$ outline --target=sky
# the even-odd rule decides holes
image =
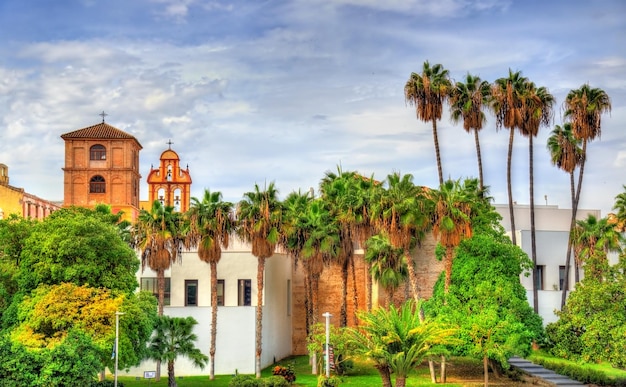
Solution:
[[[143,147],[140,154],[141,200],[148,200],[146,177],[170,142],[193,178],[191,195],[201,198],[204,190],[221,191],[225,200],[239,202],[245,193],[274,181],[282,199],[293,191],[316,189],[327,171],[355,171],[382,181],[391,173],[413,174],[415,184],[437,188],[438,179],[431,123],[417,120],[414,108],[405,102],[404,86],[412,72],[420,72],[424,62],[444,65],[453,81],[462,80],[468,72],[490,82],[516,71],[551,92],[556,99],[553,122],[534,138],[534,177],[535,203],[571,208],[568,174],[551,165],[545,143],[555,125],[562,124],[563,102],[568,92],[585,84],[602,89],[611,97],[612,112],[603,116],[601,138],[589,143],[580,207],[609,212],[626,181],[626,3],[622,0],[383,0],[295,0],[291,1],[151,0],[0,0],[0,161],[9,167],[10,184],[47,200],[63,200],[64,143],[60,135],[99,123],[99,113],[106,112],[106,122],[136,137]],[[478,176],[474,138],[451,120],[447,106],[438,127],[444,177],[459,179]],[[506,172],[508,130],[496,130],[494,117],[490,112],[480,136],[486,185],[495,203],[507,203]],[[517,135],[513,155],[513,199],[520,204],[529,204],[528,141]]]

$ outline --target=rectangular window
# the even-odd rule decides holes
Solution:
[[[559,266],[559,290],[563,290],[564,289],[565,281],[565,275],[566,271],[565,270],[565,266]]]
[[[157,277],[142,277],[140,281],[140,289],[143,291],[150,291],[158,300],[158,294]],[[170,303],[170,277],[164,278],[165,282],[164,291],[164,305],[169,307]]]
[[[218,279],[217,282],[217,305],[220,306],[224,306],[224,297],[225,281],[222,279]]]
[[[251,306],[251,279],[238,279],[238,306]]]
[[[198,280],[185,280],[185,306],[198,306]]]
[[[536,285],[538,290],[544,290],[544,276],[545,266],[541,265],[537,265],[536,268]]]

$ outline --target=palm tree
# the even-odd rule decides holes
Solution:
[[[614,214],[617,226],[621,228],[623,233],[626,222],[626,185],[623,185],[624,192],[618,194],[615,198],[615,203],[613,209],[617,211],[617,214]]]
[[[622,252],[623,237],[618,229],[605,218],[597,219],[594,215],[589,215],[586,219],[577,221],[571,237],[573,241],[575,256],[576,260],[580,263],[584,263],[585,273],[585,277],[594,278],[601,280],[606,270],[608,264],[608,260],[607,256],[609,252]]]
[[[404,87],[405,101],[416,108],[416,114],[418,119],[426,122],[432,122],[432,128],[438,171],[439,183],[443,185],[443,176],[436,122],[441,119],[443,105],[446,101],[449,95],[451,87],[448,70],[444,69],[441,64],[436,64],[431,67],[428,61],[424,61],[422,72],[421,74],[412,72]]]
[[[327,202],[332,215],[338,222],[341,229],[339,233],[341,248],[335,261],[341,269],[342,279],[342,299],[340,315],[340,326],[347,326],[347,295],[348,273],[352,270],[354,315],[355,325],[357,321],[358,300],[356,286],[354,254],[355,245],[359,243],[361,247],[372,233],[369,217],[369,196],[374,183],[373,179],[367,179],[353,171],[343,171],[338,165],[337,174],[328,171],[320,183],[321,198]]]
[[[576,191],[575,202],[572,209],[571,229],[573,229],[576,221],[577,211],[583,179],[587,153],[586,152],[588,142],[593,140],[601,134],[601,115],[611,111],[611,102],[609,97],[603,89],[596,88],[592,88],[587,84],[585,84],[578,89],[572,90],[567,94],[564,104],[565,110],[565,118],[571,123],[573,136],[577,139],[582,141],[582,158],[579,171],[578,184]],[[579,281],[579,273],[577,267],[575,270],[575,282]]]
[[[520,132],[529,139],[529,189],[530,213],[531,235],[531,253],[533,264],[533,300],[535,312],[538,312],[538,291],[536,278],[537,274],[536,261],[537,263],[536,250],[536,239],[534,201],[534,171],[533,138],[537,136],[540,127],[549,125],[552,118],[552,107],[554,103],[554,98],[545,87],[536,87],[533,82],[527,82],[524,84],[522,116],[523,114],[523,120],[520,128]]]
[[[451,118],[456,123],[462,120],[464,130],[469,133],[473,130],[477,155],[480,188],[484,188],[484,182],[479,137],[479,132],[482,128],[486,120],[483,110],[489,104],[491,96],[491,85],[486,81],[481,80],[480,76],[474,76],[468,73],[465,78],[465,82],[456,82],[451,92],[450,96]]]
[[[280,226],[282,219],[282,206],[277,196],[279,192],[272,181],[263,191],[256,183],[253,191],[244,194],[244,199],[240,201],[237,207],[237,218],[239,222],[238,233],[241,239],[251,245],[252,253],[257,259],[257,294],[256,317],[256,357],[255,366],[257,379],[261,377],[262,329],[264,274],[266,259],[273,255],[280,236]]]
[[[574,138],[570,123],[566,123],[562,126],[556,125],[549,138],[547,144],[548,149],[551,155],[551,163],[569,174],[571,203],[573,209],[575,204],[575,170],[582,163],[583,157],[581,145],[581,141]],[[571,238],[568,238],[568,245],[566,254],[565,271],[562,293],[561,304],[561,308],[565,307],[565,303],[569,286],[569,275],[571,260]],[[575,223],[571,223],[569,231],[571,235]]]
[[[453,344],[459,342],[452,337],[456,334],[456,330],[436,322],[421,319],[416,311],[417,306],[411,301],[407,301],[399,309],[391,305],[387,309],[379,308],[369,313],[360,313],[362,323],[358,330],[350,330],[351,341],[360,353],[373,360],[382,378],[383,386],[391,386],[391,372],[395,373],[396,387],[404,387],[409,373],[427,356],[432,346],[442,344]]]
[[[229,239],[235,228],[235,222],[232,203],[223,201],[221,192],[215,192],[205,189],[202,200],[192,197],[189,212],[191,227],[190,239],[192,244],[197,245],[199,259],[210,264],[211,282],[211,305],[212,309],[211,318],[210,369],[210,380],[214,379],[217,325],[217,315],[218,311],[217,302],[217,265],[221,258],[222,248],[227,249],[229,244]]]
[[[366,243],[365,261],[369,264],[372,277],[385,289],[388,297],[387,306],[392,305],[395,291],[408,277],[407,263],[404,259],[402,249],[398,248],[392,246],[387,235],[383,232],[369,238]]]
[[[492,87],[492,92],[491,107],[495,113],[496,121],[496,130],[504,127],[509,129],[509,143],[507,159],[507,179],[508,201],[511,226],[511,237],[513,244],[516,244],[516,239],[512,190],[512,179],[511,175],[512,165],[512,156],[515,130],[520,128],[523,120],[522,111],[523,103],[522,98],[524,85],[528,78],[522,77],[521,72],[512,72],[509,68],[509,74],[507,78],[501,78],[497,79]]]
[[[464,239],[472,236],[472,217],[471,219],[473,204],[478,196],[471,181],[468,180],[461,184],[460,180],[448,180],[437,190],[428,191],[427,195],[431,203],[432,209],[432,229],[433,235],[445,249],[445,259],[444,263],[445,273],[445,293],[447,293],[450,285],[454,250],[460,243]]]
[[[184,230],[181,214],[174,212],[174,206],[164,206],[156,199],[152,204],[151,211],[141,210],[133,231],[135,241],[141,252],[142,272],[147,267],[156,272],[157,276],[158,306],[158,315],[162,316],[164,307],[165,271],[171,267],[172,263],[180,260],[182,253],[182,248],[188,245]]]
[[[168,363],[168,387],[176,387],[174,363],[177,358],[181,356],[186,357],[192,361],[194,365],[203,369],[209,358],[196,348],[194,343],[198,337],[193,333],[193,329],[197,322],[193,317],[179,318],[181,317],[160,316],[156,322],[155,332],[149,344],[149,354],[150,358]]]

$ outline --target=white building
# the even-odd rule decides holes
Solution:
[[[558,319],[553,311],[560,310],[565,274],[565,264],[571,217],[571,209],[560,209],[555,205],[535,205],[535,223],[538,293],[538,313],[543,319],[544,325],[553,322]],[[531,244],[530,206],[514,204],[514,215],[516,240],[517,244],[532,259]],[[511,229],[509,209],[508,205],[496,204],[495,208],[502,217],[502,224],[510,236]],[[531,306],[534,304],[532,276],[521,275],[520,280],[526,289],[528,300]],[[600,219],[600,210],[581,209],[577,210],[577,220],[587,219],[588,214]],[[574,258],[572,253],[570,264],[569,281],[569,291],[574,289]],[[582,269],[579,269],[581,279],[583,275]]]

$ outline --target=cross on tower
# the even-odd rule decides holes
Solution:
[[[172,146],[173,142],[171,142],[171,139],[165,144],[168,144],[169,148],[170,151],[171,149],[171,144]]]
[[[105,121],[105,117],[109,115],[103,111],[101,111],[103,112],[98,115],[102,117],[102,123],[106,122]]]

